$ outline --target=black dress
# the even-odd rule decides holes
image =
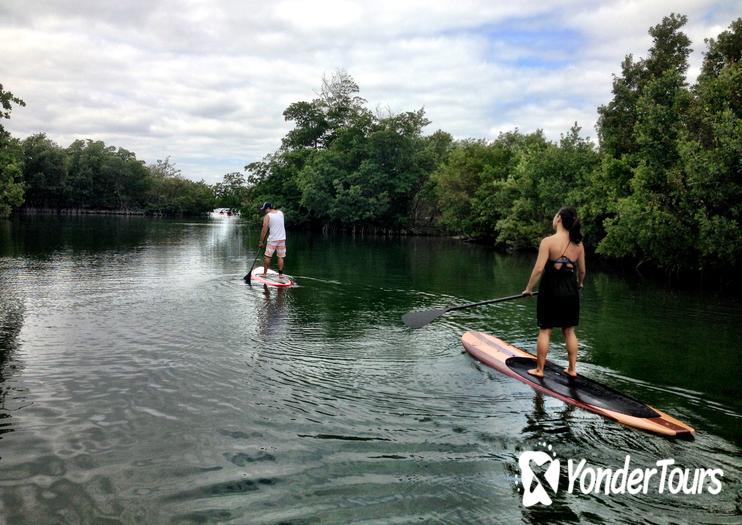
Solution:
[[[579,291],[576,272],[578,264],[563,255],[556,260],[550,260],[546,263],[539,287],[539,292],[537,298],[537,323],[540,328],[550,328],[559,327],[563,328],[577,326],[579,322]]]

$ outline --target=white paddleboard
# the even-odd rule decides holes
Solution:
[[[270,269],[264,277],[263,274],[264,269],[262,266],[254,269],[251,273],[251,281],[255,283],[264,284],[268,286],[281,287],[289,287],[294,286],[295,282],[291,277],[286,275],[280,276],[277,271]]]

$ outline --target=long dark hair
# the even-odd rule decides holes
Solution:
[[[571,207],[563,207],[558,211],[558,215],[560,216],[563,227],[568,231],[570,240],[574,244],[579,245],[583,239],[583,235],[581,231],[581,224],[577,216],[577,213],[575,209]]]

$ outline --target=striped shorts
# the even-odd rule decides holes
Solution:
[[[275,252],[279,258],[284,258],[286,255],[286,240],[276,240],[268,243],[266,247],[265,254],[266,257],[272,257]]]

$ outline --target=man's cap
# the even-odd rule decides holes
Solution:
[[[267,209],[272,209],[272,205],[269,201],[265,201],[259,210],[263,211]]]

